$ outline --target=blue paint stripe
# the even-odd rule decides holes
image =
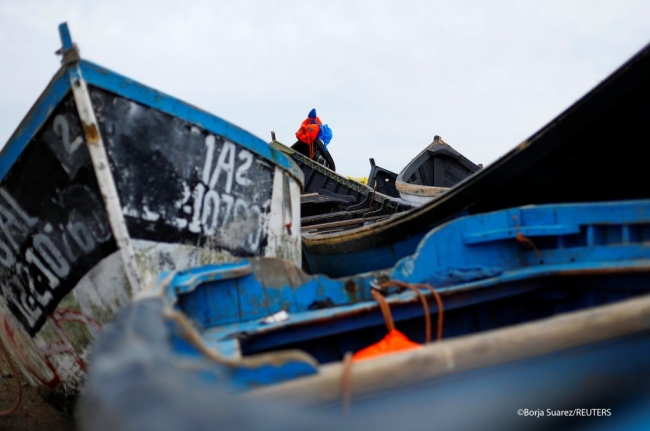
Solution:
[[[0,181],[3,180],[13,165],[20,156],[27,145],[45,122],[51,113],[62,100],[70,89],[70,83],[67,75],[64,69],[60,69],[49,84],[23,120],[5,146],[0,154]]]
[[[82,60],[80,64],[82,74],[87,83],[111,92],[128,99],[166,113],[201,127],[212,133],[223,137],[246,148],[288,171],[303,185],[304,179],[301,169],[287,156],[257,137],[233,124],[170,96],[148,87],[88,61]]]

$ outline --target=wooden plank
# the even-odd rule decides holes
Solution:
[[[339,227],[356,225],[357,224],[362,224],[368,221],[377,221],[375,220],[391,217],[386,215],[379,215],[381,216],[376,216],[364,218],[357,218],[350,220],[346,220],[334,222],[320,224],[314,225],[309,226],[303,229],[303,232],[310,232],[308,231],[323,229]]]

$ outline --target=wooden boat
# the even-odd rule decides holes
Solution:
[[[428,202],[446,192],[451,187],[463,180],[480,169],[480,166],[475,164],[465,157],[436,135],[431,143],[409,163],[404,168],[395,179],[395,186],[401,198],[410,201],[421,204]]]
[[[367,183],[378,192],[393,197],[400,197],[395,185],[397,177],[397,174],[391,171],[376,165],[374,158],[370,158],[371,170],[369,174]]]
[[[163,274],[155,287],[139,296],[117,318],[115,327],[99,341],[80,409],[87,430],[116,417],[116,425],[157,423],[143,413],[157,411],[175,418],[177,426],[195,428],[196,419],[236,429],[250,429],[255,415],[279,428],[293,420],[324,418],[343,407],[353,413],[342,422],[346,430],[363,422],[348,422],[378,414],[377,423],[401,424],[400,429],[420,429],[432,412],[446,430],[466,423],[466,418],[512,421],[517,409],[576,408],[608,408],[597,404],[570,404],[618,390],[650,387],[650,318],[650,200],[576,204],[527,206],[460,218],[435,228],[424,238],[414,255],[403,259],[391,269],[336,279],[303,274],[297,267],[277,259],[252,258],[231,263]],[[390,323],[417,344],[411,348],[350,361],[347,352],[358,354],[391,331]],[[237,415],[237,405],[246,406],[247,416]],[[195,408],[206,403],[200,399],[210,399],[214,408]],[[222,405],[233,406],[235,411],[218,412]],[[463,413],[465,408],[482,415],[478,418]],[[503,430],[504,421],[490,426]]]
[[[48,396],[74,396],[83,382],[92,341],[120,307],[165,269],[192,267],[203,263],[232,260],[234,256],[276,256],[301,264],[300,231],[289,227],[299,225],[299,197],[303,174],[288,158],[249,133],[217,117],[90,62],[81,60],[65,23],[60,26],[62,66],[0,153],[0,289],[1,339],[29,382]]]
[[[368,186],[359,182],[341,175],[277,141],[273,132],[270,146],[288,155],[301,169],[305,178],[301,198],[301,220],[303,229],[308,228],[313,231],[317,225],[350,220],[373,220],[379,216],[385,217],[416,207],[412,203],[380,193]]]
[[[462,215],[475,214],[522,205],[570,202],[593,202],[624,199],[640,199],[650,197],[650,190],[647,186],[645,147],[638,138],[646,129],[646,115],[650,110],[650,48],[646,46],[600,84],[528,139],[491,164],[476,172],[436,199],[413,210],[399,214],[385,221],[343,232],[303,238],[303,254],[311,271],[336,277],[393,266],[402,257],[412,254],[422,237],[434,227]]]

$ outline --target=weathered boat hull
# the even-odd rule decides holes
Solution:
[[[324,204],[332,201],[331,205],[318,205],[317,200],[307,199],[301,207],[301,217],[306,220],[305,227],[315,223],[308,218],[326,215],[330,213],[352,211],[359,209],[365,210],[364,214],[377,213],[394,214],[414,207],[414,205],[381,193],[377,193],[373,188],[354,180],[345,177],[292,149],[285,146],[274,138],[270,146],[288,155],[302,170],[304,177],[304,184],[302,193],[306,195],[316,193],[322,194]]]
[[[443,194],[451,187],[478,171],[480,167],[472,162],[446,143],[436,135],[433,142],[429,145],[402,169],[395,180],[395,187],[402,199],[419,204],[424,204]]]
[[[345,232],[303,239],[303,252],[312,271],[336,277],[392,266],[398,259],[413,252],[419,240],[432,228],[451,219],[468,214],[475,214],[522,205],[569,202],[588,202],[650,198],[650,190],[647,186],[645,147],[637,137],[645,133],[647,119],[650,114],[650,47],[646,47],[591,91],[527,140],[494,162],[459,183],[437,199],[414,210],[397,215],[390,220]]]
[[[61,67],[0,154],[0,277],[2,326],[0,337],[30,383],[55,396],[73,397],[83,384],[92,342],[112,316],[163,269],[181,269],[211,262],[232,260],[236,256],[279,256],[300,265],[301,259],[299,231],[286,226],[299,226],[299,198],[302,174],[289,159],[250,134],[221,119],[80,58],[65,25],[61,26],[64,59]]]
[[[91,372],[86,418],[89,426],[97,423],[97,407],[123,419],[139,415],[120,399],[134,381],[138,388],[143,381],[160,390],[150,366],[164,368],[180,383],[158,409],[181,412],[185,395],[196,388],[212,388],[213,400],[238,400],[248,406],[273,402],[280,411],[288,412],[311,407],[341,409],[341,401],[351,395],[353,412],[367,418],[371,412],[404,417],[395,406],[410,406],[408,415],[428,415],[432,404],[447,424],[465,423],[445,409],[444,399],[459,402],[464,398],[475,408],[485,401],[479,394],[496,393],[507,387],[516,389],[517,401],[554,402],[538,408],[577,408],[566,403],[588,400],[588,396],[650,384],[650,363],[644,359],[650,346],[650,200],[606,203],[532,206],[461,218],[434,229],[418,247],[418,252],[392,269],[337,279],[302,274],[296,267],[275,259],[254,259],[163,275],[157,287],[140,296],[119,319],[119,329],[103,340],[97,354],[103,362]],[[382,290],[397,328],[422,346],[416,349],[346,364],[341,362],[346,352],[354,352],[380,339],[386,331],[381,311],[370,292],[400,280],[417,288],[422,282],[435,286],[444,306],[431,305],[430,313],[438,315],[443,342],[426,343],[423,305],[412,290]],[[512,411],[513,399],[493,398],[495,411],[514,416],[517,409],[539,407],[519,405]],[[420,292],[431,302],[431,294],[425,289]],[[235,428],[247,428],[245,420]],[[318,411],[305,410],[315,418]],[[194,416],[181,416],[191,423]]]

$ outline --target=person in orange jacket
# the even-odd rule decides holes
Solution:
[[[313,108],[309,113],[307,118],[302,122],[300,128],[296,133],[297,141],[291,148],[332,170],[335,171],[335,164],[329,152],[326,147],[329,143],[332,137],[332,132],[327,124],[323,124]]]

